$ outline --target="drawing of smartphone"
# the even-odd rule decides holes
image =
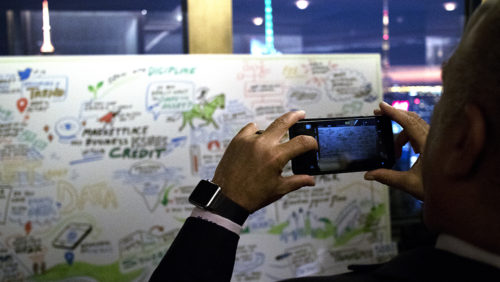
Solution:
[[[76,248],[92,230],[92,226],[87,223],[69,223],[58,235],[53,241],[52,244],[55,248],[69,249],[72,250]]]
[[[311,175],[343,173],[348,172],[372,170],[378,168],[391,168],[394,164],[394,151],[392,127],[391,121],[388,117],[382,116],[367,116],[363,117],[350,117],[315,119],[307,119],[301,120],[292,126],[289,130],[290,139],[300,135],[306,135],[313,136],[318,142],[318,151],[311,151],[292,159],[292,170],[294,174],[307,174]]]

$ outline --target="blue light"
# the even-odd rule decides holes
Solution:
[[[393,134],[399,134],[403,129],[400,125],[393,121],[392,122],[392,126]]]
[[[273,24],[272,19],[273,21],[272,12],[272,5],[271,0],[264,0],[265,4],[265,37],[266,47],[267,51],[266,54],[274,54],[278,53],[275,48],[274,43],[274,37]]]

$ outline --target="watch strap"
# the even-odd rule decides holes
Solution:
[[[250,214],[247,210],[236,203],[227,197],[222,192],[221,187],[207,180],[201,180],[190,195],[189,202],[205,210],[209,211],[227,219],[237,224],[242,225]]]
[[[238,204],[233,201],[229,198],[224,195],[220,190],[219,192],[213,200],[209,206],[209,210],[234,222],[240,225],[243,225],[249,215],[249,212]]]

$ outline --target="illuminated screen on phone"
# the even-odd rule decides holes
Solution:
[[[367,126],[342,126],[338,127],[332,126],[317,126],[317,132],[319,149],[317,153],[318,168],[322,171],[341,170],[346,168],[353,163],[369,159],[373,159],[377,158],[377,129],[375,125]]]

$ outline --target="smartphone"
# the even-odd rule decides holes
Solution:
[[[57,236],[53,241],[52,244],[55,248],[59,248],[72,250],[76,248],[92,230],[92,226],[87,223],[69,223]]]
[[[390,118],[383,116],[366,116],[362,117],[353,117],[331,118],[309,119],[300,120],[289,129],[290,139],[300,135],[306,135],[313,136],[318,142],[318,151],[311,151],[292,159],[292,170],[294,174],[307,174],[311,175],[328,174],[334,174],[347,172],[364,171],[380,168],[390,168],[395,164],[392,126]]]

